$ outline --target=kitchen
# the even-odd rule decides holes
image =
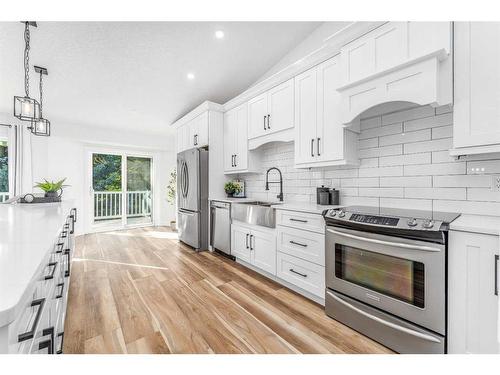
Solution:
[[[500,22],[360,21],[263,23],[226,22],[159,23],[1,22],[2,44],[16,53],[1,64],[12,76],[1,81],[7,92],[0,108],[0,145],[10,157],[4,163],[8,174],[0,208],[0,289],[0,352],[12,354],[210,353],[449,354],[499,354],[500,134],[498,119],[500,88]],[[65,93],[78,97],[71,89],[70,67],[49,57],[78,44],[73,61],[101,48],[104,57],[88,69],[100,79],[124,89],[109,101],[102,120],[63,105]],[[123,71],[134,66],[131,49],[159,47],[170,34],[225,56],[203,68],[179,58],[174,69],[162,67],[173,51],[159,51],[132,77],[123,81],[117,72],[110,75],[106,65],[124,59]],[[160,70],[182,76],[182,94],[169,90],[169,100],[180,109],[159,131],[138,102],[123,116],[111,112],[147,91],[135,92],[141,83],[153,89]],[[23,118],[24,107],[13,106],[24,81],[25,95],[16,100],[35,98],[37,109]],[[237,73],[220,84],[216,75],[209,85],[202,74],[215,75],[217,63]],[[253,59],[254,70],[237,81],[238,65],[230,61],[231,54],[238,61]],[[143,107],[162,112],[162,97],[143,96]],[[57,186],[52,197],[31,186],[46,178]],[[80,69],[74,78],[91,97],[85,73]],[[249,43],[248,51],[237,53],[241,42]],[[55,121],[37,125],[53,113]],[[142,132],[133,122],[144,118]],[[258,56],[263,47],[269,57]]]

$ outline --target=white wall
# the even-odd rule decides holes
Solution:
[[[88,209],[84,203],[88,191],[85,186],[86,176],[88,172],[87,153],[88,149],[119,149],[131,152],[152,154],[154,161],[154,182],[155,205],[153,209],[154,215],[154,221],[156,225],[168,225],[169,221],[175,219],[175,209],[166,202],[166,188],[171,170],[176,167],[175,136],[153,135],[144,134],[140,132],[120,131],[57,122],[53,121],[52,126],[52,133],[50,137],[42,137],[32,136],[32,150],[33,178],[35,182],[44,178],[56,180],[66,177],[66,183],[71,186],[64,189],[63,199],[74,199],[81,218],[78,222],[76,228],[77,235],[83,233],[88,229],[84,225],[84,219]],[[20,123],[10,114],[0,114],[0,120],[4,123]]]
[[[370,117],[361,121],[361,132],[359,136],[358,149],[361,164],[359,168],[326,169],[328,168],[300,169],[294,168],[294,150],[293,143],[275,143],[261,147],[262,156],[261,173],[240,175],[246,181],[247,195],[252,198],[270,200],[275,200],[278,187],[274,185],[269,193],[264,190],[266,169],[276,165],[283,172],[285,201],[299,201],[316,202],[316,187],[323,185],[340,189],[342,205],[364,205],[455,212],[500,216],[500,192],[494,192],[491,188],[492,175],[500,173],[500,154],[470,157],[466,160],[456,160],[449,156],[449,150],[452,146],[452,131],[453,117],[452,108],[448,107],[433,108],[429,106],[423,106],[387,114],[381,107],[370,111]],[[472,169],[485,167],[485,174],[474,174]]]

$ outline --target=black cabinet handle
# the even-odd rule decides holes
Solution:
[[[290,270],[289,268],[289,271],[296,274],[301,276],[305,278],[307,277],[307,274],[305,274],[298,272],[291,268]]]
[[[48,350],[48,354],[53,354],[54,352],[54,327],[50,327],[50,328],[45,329],[41,332],[43,336],[50,335],[49,339],[42,341],[39,342],[38,350],[41,350],[47,348]]]
[[[72,208],[70,211],[70,216],[73,220],[73,222],[76,222],[77,220],[77,210],[76,208]]]
[[[22,333],[18,335],[18,342],[20,342],[31,339],[34,337],[35,330],[37,326],[40,319],[41,314],[43,310],[43,307],[45,303],[45,298],[35,300],[31,302],[31,308],[38,307],[35,318],[31,327],[29,331]]]
[[[64,283],[61,283],[57,284],[57,287],[61,288],[60,289],[59,293],[57,294],[55,298],[58,299],[62,298],[64,290]]]
[[[57,244],[56,246],[58,247],[56,251],[56,253],[62,253],[63,248],[64,244],[65,243],[60,243],[62,242],[58,243]]]
[[[309,221],[305,220],[292,218],[288,219],[291,221],[303,223],[307,223]]]
[[[64,253],[67,257],[67,269],[65,271],[65,277],[69,277],[70,275],[70,249],[66,249]]]
[[[288,241],[292,244],[297,245],[302,247],[306,247],[309,245],[305,244],[296,242],[292,240]]]
[[[237,165],[237,154],[235,154],[234,157],[234,167],[238,166]]]
[[[314,139],[311,139],[311,156],[314,157]]]
[[[249,248],[248,242],[249,234],[246,234],[246,238],[245,242],[246,246],[246,249],[250,249]]]
[[[57,334],[57,339],[58,337],[59,341],[60,344],[56,346],[56,354],[62,354],[63,352],[64,333],[64,332],[61,332]]]
[[[268,130],[271,129],[270,126],[270,119],[271,115],[269,113],[267,116],[267,128]]]
[[[264,115],[263,120],[263,127],[265,131],[266,129],[266,117],[268,116]]]
[[[61,233],[61,238],[66,238],[67,236],[67,231],[63,230]]]
[[[48,267],[52,267],[52,269],[50,273],[44,277],[45,280],[49,280],[54,278],[55,271],[57,266],[57,262],[50,262],[49,264],[48,262]]]
[[[494,266],[495,271],[494,294],[498,296],[498,271],[499,255],[496,255],[494,256],[495,260],[495,268]]]
[[[317,156],[318,156],[322,155],[320,153],[320,142],[321,138],[317,138]]]
[[[250,236],[250,250],[254,250],[254,248],[252,244],[252,238],[255,236],[251,235]]]

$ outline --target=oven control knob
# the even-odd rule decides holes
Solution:
[[[335,217],[337,212],[338,211],[332,210],[330,210],[330,216]]]
[[[343,210],[341,210],[338,215],[340,218],[341,218],[345,217],[345,211]]]
[[[432,220],[428,220],[424,221],[424,222],[422,226],[427,229],[429,229],[433,227],[434,225],[434,221]]]
[[[417,220],[414,218],[410,218],[412,219],[408,219],[407,224],[409,227],[413,227],[417,226]]]

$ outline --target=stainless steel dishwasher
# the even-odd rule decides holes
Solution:
[[[219,201],[211,201],[211,245],[214,250],[217,250],[231,256],[231,203]]]

